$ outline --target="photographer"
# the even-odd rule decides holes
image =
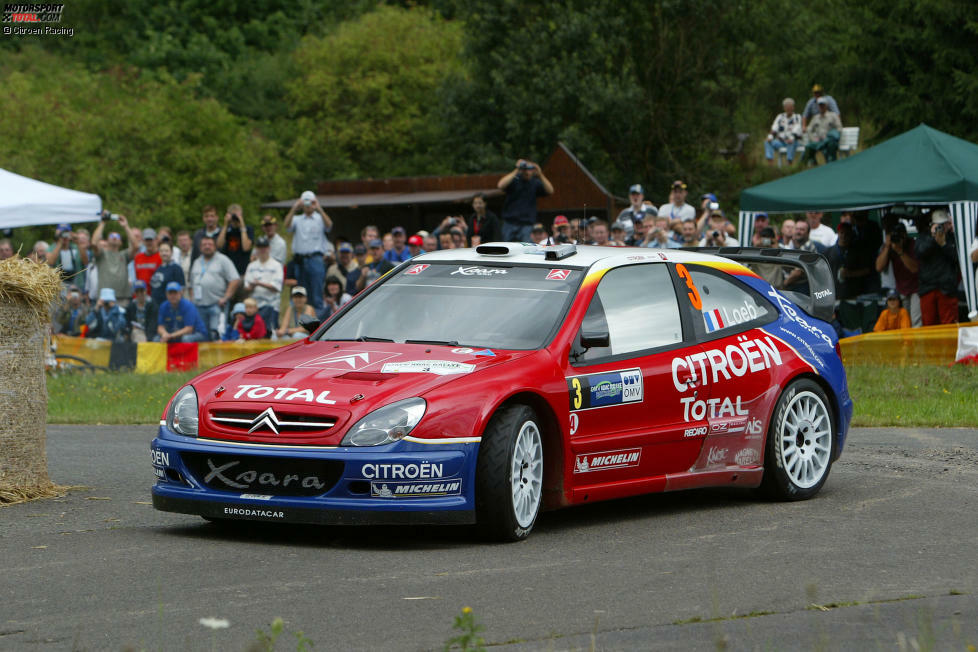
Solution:
[[[56,240],[48,249],[46,256],[46,262],[50,266],[60,270],[63,280],[81,289],[84,289],[84,277],[83,272],[88,263],[88,255],[87,248],[78,248],[76,235],[69,224],[60,224],[56,230]]]
[[[231,260],[240,277],[244,275],[251,258],[251,252],[253,245],[254,233],[252,227],[244,225],[242,207],[237,204],[230,204],[224,217],[223,224],[216,238],[216,243],[219,251]]]
[[[554,190],[552,185],[536,164],[531,161],[519,159],[514,170],[502,177],[496,186],[506,194],[502,212],[502,240],[520,242],[530,241],[532,227],[537,221],[537,197],[553,194]]]
[[[671,230],[669,227],[669,219],[664,216],[658,217],[647,216],[643,221],[646,226],[646,232],[643,241],[637,245],[649,248],[670,249],[675,249],[680,248],[680,244],[671,237]]]
[[[739,244],[737,240],[728,234],[726,226],[726,219],[723,213],[718,210],[713,210],[710,215],[706,227],[705,234],[700,242],[700,246],[713,247],[724,247],[726,246],[735,247]]]
[[[124,215],[116,215],[103,212],[101,219],[93,234],[92,239],[95,249],[95,267],[97,275],[99,293],[106,288],[111,288],[122,306],[128,305],[130,294],[131,296],[128,271],[128,262],[132,259],[128,220]],[[126,235],[129,246],[122,248],[122,235],[117,232],[109,233],[106,239],[102,238],[106,224],[110,221],[118,221],[121,231]]]
[[[922,319],[919,292],[919,264],[915,254],[914,241],[907,237],[907,230],[903,223],[897,222],[886,230],[884,242],[878,253],[875,265],[877,272],[883,274],[891,264],[896,287],[896,291],[905,304],[909,306],[910,319],[913,327],[918,327],[922,325]]]
[[[107,287],[100,290],[99,299],[86,319],[88,328],[86,337],[112,341],[124,341],[128,332],[125,312],[123,308],[117,304],[115,291],[111,288]]]
[[[958,304],[956,292],[958,281],[958,267],[956,249],[949,214],[944,210],[937,210],[932,213],[929,232],[923,231],[917,240],[916,251],[919,262],[919,291],[923,326],[957,322]]]
[[[553,241],[557,244],[577,244],[577,241],[572,238],[571,233],[571,227],[570,222],[566,216],[562,215],[557,215],[553,221]]]
[[[776,289],[782,289],[784,284],[784,270],[781,265],[774,263],[752,263],[747,266],[753,271],[770,284]],[[764,226],[754,231],[752,238],[752,246],[760,248],[778,248],[775,230],[770,226]]]

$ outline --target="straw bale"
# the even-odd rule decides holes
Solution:
[[[0,416],[0,505],[57,493],[48,476],[46,454],[47,389],[44,368],[44,350],[48,311],[60,288],[59,274],[50,267],[18,258],[0,261]]]

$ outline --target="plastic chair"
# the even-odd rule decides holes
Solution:
[[[838,150],[838,156],[847,156],[857,149],[859,144],[859,137],[860,127],[844,127],[841,132]]]

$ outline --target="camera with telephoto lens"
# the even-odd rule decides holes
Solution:
[[[711,235],[712,239],[717,240],[721,239],[721,235],[718,230],[714,230]]]
[[[119,221],[119,214],[110,213],[109,211],[103,210],[100,216],[102,221],[108,221],[110,220],[115,221]]]
[[[935,235],[939,233],[943,234],[945,232],[946,228],[946,224],[942,223],[936,225],[934,229],[934,233]]]
[[[718,210],[719,208],[719,203],[715,201],[710,201],[709,206],[710,210]]]
[[[555,242],[561,244],[570,242],[570,238],[566,235],[562,233],[558,232],[553,238]]]

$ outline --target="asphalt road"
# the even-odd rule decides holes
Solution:
[[[766,503],[745,492],[711,490],[643,497],[544,514],[530,539],[520,544],[487,545],[460,528],[329,528],[266,526],[225,529],[194,517],[157,512],[149,505],[152,474],[148,445],[155,427],[50,427],[48,431],[49,467],[57,483],[83,486],[64,498],[0,508],[0,650],[245,650],[276,616],[286,620],[278,650],[297,649],[294,632],[302,630],[318,650],[439,650],[453,633],[452,622],[463,606],[471,606],[487,641],[505,650],[758,649],[765,650],[908,649],[962,649],[978,640],[978,430],[856,429],[820,496],[804,503]],[[198,623],[203,616],[228,619],[228,629],[211,630]]]

